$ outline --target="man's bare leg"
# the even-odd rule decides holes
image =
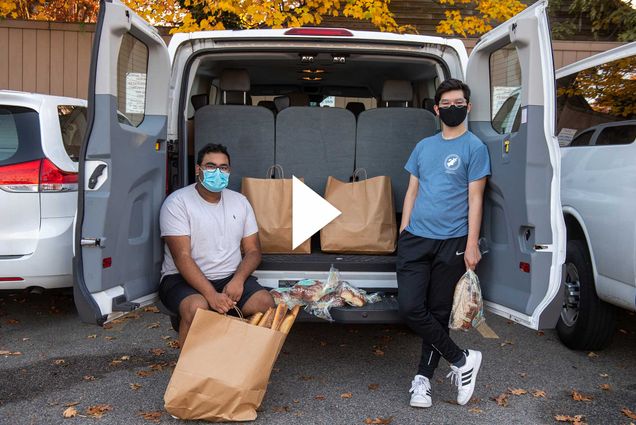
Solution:
[[[179,311],[181,319],[179,326],[179,343],[182,348],[186,338],[186,337],[193,320],[196,313],[197,309],[203,309],[205,310],[210,309],[208,303],[203,295],[198,294],[193,294],[183,299],[179,306]]]
[[[263,289],[256,292],[250,297],[244,305],[242,311],[243,315],[246,317],[250,316],[258,312],[264,312],[271,307],[274,307],[275,305],[273,298],[267,290]]]

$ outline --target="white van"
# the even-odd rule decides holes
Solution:
[[[567,248],[563,308],[557,327],[559,337],[569,348],[595,350],[608,346],[615,331],[616,306],[636,312],[636,137],[636,41],[574,63],[556,72],[557,111],[556,133],[562,148],[562,202],[567,231]]]
[[[107,2],[101,10],[94,45],[89,94],[89,134],[81,152],[79,197],[74,259],[75,301],[82,320],[99,324],[154,300],[159,283],[162,248],[158,225],[159,209],[167,193],[193,182],[193,158],[197,149],[208,142],[227,144],[232,160],[231,189],[237,190],[243,176],[263,177],[270,164],[279,163],[288,175],[303,176],[307,185],[322,195],[328,175],[347,181],[356,167],[364,167],[370,176],[390,175],[399,216],[409,176],[403,167],[416,142],[437,131],[437,121],[429,110],[437,85],[449,76],[466,80],[472,90],[469,128],[488,145],[493,171],[485,198],[482,233],[490,249],[478,268],[488,309],[532,328],[554,327],[561,309],[561,279],[565,253],[565,229],[560,200],[560,153],[554,130],[554,70],[545,1],[539,2],[482,37],[469,58],[461,41],[436,37],[318,28],[203,32],[174,35],[168,49],[157,32],[120,2]],[[361,288],[387,293],[385,301],[364,308],[335,310],[334,317],[339,322],[373,323],[398,321],[396,299],[395,256],[337,255],[322,253],[316,245],[310,255],[265,255],[257,273],[261,284],[271,287],[287,286],[303,278],[325,278],[332,263],[341,271],[342,278]],[[507,98],[521,94],[509,132],[492,121]],[[117,109],[126,115],[131,125],[118,123]]]

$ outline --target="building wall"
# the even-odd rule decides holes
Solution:
[[[87,98],[88,78],[93,38],[95,26],[91,24],[56,23],[29,21],[3,20],[0,24],[0,89],[8,89],[83,98]],[[608,50],[621,44],[613,42],[572,41],[553,41],[555,65],[556,69],[597,53]],[[464,39],[464,43],[469,51],[475,46],[476,39]],[[167,43],[170,37],[165,29],[159,29]]]

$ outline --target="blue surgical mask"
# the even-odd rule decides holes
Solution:
[[[228,186],[230,173],[226,173],[217,168],[216,170],[212,171],[203,170],[203,178],[200,177],[200,181],[204,188],[211,192],[220,192]]]

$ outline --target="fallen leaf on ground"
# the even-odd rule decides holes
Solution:
[[[82,378],[86,381],[95,381],[96,378],[92,375],[86,375]]]
[[[162,370],[170,365],[166,362],[160,362],[162,363],[158,363],[152,364],[149,366],[149,368],[154,371],[164,371]]]
[[[498,396],[491,399],[497,402],[496,403],[500,406],[504,407],[508,406],[508,400],[509,394],[507,393],[503,393]]]
[[[63,415],[64,418],[71,418],[77,416],[78,413],[76,408],[74,407],[68,407],[68,408],[64,410]]]
[[[109,365],[114,366],[118,365],[122,363],[122,360],[115,359],[113,360],[109,363]]]
[[[534,390],[532,393],[534,397],[540,398],[538,397],[545,398],[546,398],[546,394],[545,391],[541,390]]]
[[[602,390],[610,391],[611,389],[611,388],[610,384],[601,384],[600,387]]]
[[[600,373],[599,376],[603,378],[606,378],[610,376],[606,373]]]
[[[352,398],[352,393],[344,393],[340,395],[341,398],[346,399]]]
[[[57,359],[52,362],[56,365],[63,365],[67,362],[63,359]]]
[[[272,411],[275,413],[285,413],[290,411],[290,407],[288,406],[276,406],[272,408]]]
[[[149,329],[159,328],[160,327],[160,323],[158,322],[154,322],[147,326],[148,330]]]
[[[107,323],[102,326],[104,330],[105,329],[108,330],[113,328],[113,327],[111,323]]]
[[[19,324],[20,322],[19,320],[13,319],[8,319],[7,321],[6,319],[6,324],[14,325],[15,324]]]
[[[524,373],[519,373],[519,375],[521,378],[525,378],[527,377],[527,373],[523,372]]]
[[[481,400],[480,398],[476,397],[471,397],[471,398],[468,403],[469,404],[478,404]]]
[[[9,356],[18,356],[23,354],[20,352],[13,352],[5,350],[0,350],[0,355]]]
[[[172,340],[167,342],[167,346],[168,346],[172,348],[176,349],[180,348],[180,345],[178,341],[176,340]]]
[[[380,385],[375,383],[373,384],[369,384],[368,387],[369,390],[376,390],[378,389]]]
[[[142,370],[137,372],[136,371],[136,375],[140,377],[147,377],[152,375],[152,371]]]
[[[72,402],[64,404],[64,407],[71,407],[76,406],[80,404],[79,402]]]
[[[593,397],[581,393],[576,390],[573,390],[571,395],[574,401],[592,401]]]
[[[392,417],[384,418],[380,417],[372,418],[366,418],[364,422],[365,424],[370,425],[372,424],[387,425],[392,423],[393,417],[391,416]]]
[[[148,306],[143,309],[144,312],[160,313],[160,311],[158,307],[154,306]]]
[[[527,394],[527,391],[523,389],[520,388],[514,389],[509,388],[510,393],[514,395],[518,396],[522,395]]]
[[[480,409],[476,407],[474,407],[469,409],[469,412],[474,413],[483,413],[483,410]]]
[[[171,339],[172,337],[168,335],[166,336],[161,336],[161,339],[166,340]]]
[[[314,376],[308,375],[302,375],[298,378],[303,381],[309,381],[314,380]]]
[[[599,357],[597,356],[599,355],[594,352],[589,352],[588,355],[588,357],[592,358],[597,357]]]
[[[24,337],[23,336],[22,341],[27,341],[31,339],[28,337]]]
[[[109,336],[105,336],[104,339],[109,341],[114,340],[117,338],[115,337]]]
[[[373,354],[377,356],[384,356],[384,351],[378,348],[377,348],[373,350]]]
[[[294,398],[293,403],[297,404],[301,402],[299,401],[301,400],[295,399]]]
[[[143,419],[157,423],[159,423],[162,415],[162,412],[158,411],[152,411],[148,412],[140,412],[139,415],[143,417]]]
[[[316,395],[314,398],[314,399],[319,400],[324,400],[327,398],[323,395]]]
[[[503,347],[507,345],[514,345],[513,341],[507,340],[502,343],[500,343],[500,347]]]
[[[537,331],[537,336],[543,336],[545,335],[544,331]]]
[[[555,415],[554,419],[559,422],[569,422],[575,425],[583,425],[584,416],[582,415],[568,416],[570,415]]]
[[[108,404],[99,404],[97,405],[91,406],[86,409],[86,414],[89,416],[96,418],[100,418],[107,412],[112,410],[112,406]]]
[[[88,334],[87,339],[96,339],[97,335],[95,334],[91,334],[93,335],[89,335]]]
[[[636,413],[625,407],[621,409],[621,412],[627,417],[631,419],[636,419]]]
[[[133,390],[137,390],[142,387],[142,385],[137,383],[129,383],[129,387]]]
[[[623,334],[629,334],[629,332],[627,330],[623,329],[619,329],[619,332]]]
[[[326,341],[320,341],[320,345],[323,346],[323,347],[328,345]]]
[[[165,352],[166,351],[160,348],[154,348],[148,351],[151,351],[149,352],[156,356],[160,356],[164,354]]]

